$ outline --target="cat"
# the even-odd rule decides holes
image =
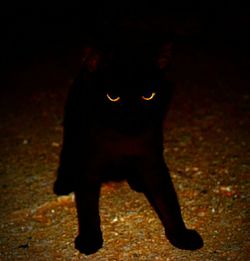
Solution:
[[[165,229],[166,237],[176,247],[181,249],[194,250],[203,247],[203,241],[200,235],[194,230],[187,229],[182,218],[177,196],[167,167],[163,155],[163,122],[170,100],[173,86],[165,77],[172,55],[172,43],[167,41],[158,47],[150,42],[136,42],[132,37],[123,40],[108,47],[87,46],[84,50],[84,59],[81,69],[72,86],[65,107],[63,144],[60,157],[60,162],[54,187],[54,193],[58,195],[64,195],[74,192],[78,217],[79,233],[75,240],[75,248],[87,255],[94,253],[100,249],[103,243],[98,205],[101,183],[108,181],[117,181],[126,180],[132,189],[139,192],[143,192],[157,213]]]

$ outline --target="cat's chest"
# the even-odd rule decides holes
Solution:
[[[120,133],[112,129],[104,129],[96,133],[93,133],[93,137],[94,147],[96,154],[103,158],[117,159],[129,156],[142,157],[148,155],[153,150],[154,144],[154,135],[152,130],[148,130],[144,132],[139,135],[134,136],[126,135]]]

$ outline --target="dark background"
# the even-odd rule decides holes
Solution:
[[[144,21],[155,30],[172,33],[178,41],[183,41],[192,38],[193,43],[200,46],[207,44],[233,48],[238,51],[241,56],[249,55],[249,10],[246,5],[238,1],[190,1],[165,1],[161,4],[133,3],[132,5],[126,2],[108,3],[97,2],[92,1],[86,2],[82,1],[79,5],[61,3],[55,6],[35,3],[29,4],[9,5],[1,9],[2,43],[1,54],[5,69],[11,64],[18,62],[25,62],[38,56],[42,56],[50,52],[58,51],[76,47],[87,41],[96,37],[102,32],[105,36],[105,30],[124,21]],[[164,23],[161,22],[165,19]]]

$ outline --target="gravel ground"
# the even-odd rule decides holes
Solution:
[[[78,67],[78,57],[80,50],[76,49],[56,55],[51,54],[22,66],[17,65],[8,70],[2,80],[0,98],[0,173],[1,207],[0,215],[1,223],[0,260],[122,260],[127,261],[150,260],[191,260],[195,261],[208,260],[238,260],[245,261],[250,259],[249,220],[249,129],[249,107],[250,103],[248,61],[244,56],[239,56],[236,49],[216,47],[216,45],[198,47],[187,42],[179,47],[170,76],[176,83],[175,95],[166,120],[165,135],[165,155],[179,198],[184,218],[188,227],[198,229],[204,240],[204,247],[197,251],[185,251],[174,248],[165,238],[163,229],[156,215],[142,194],[131,191],[126,183],[110,183],[103,186],[101,196],[100,209],[105,246],[97,253],[87,257],[78,253],[74,248],[73,240],[77,233],[76,212],[72,195],[63,197],[56,197],[52,192],[62,139],[62,129],[61,124],[64,103],[71,80]]]

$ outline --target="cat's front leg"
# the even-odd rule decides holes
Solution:
[[[79,131],[73,122],[70,126],[69,122],[68,124],[65,124],[64,134],[63,141],[62,149],[60,155],[60,163],[57,172],[57,178],[54,184],[53,190],[56,195],[66,195],[74,191],[76,186],[77,180],[77,175],[79,171],[84,169],[85,167],[86,160],[83,156],[83,148],[87,149],[84,143],[83,136],[84,138],[84,130],[79,134],[80,128]]]
[[[180,208],[175,190],[169,173],[166,165],[163,158],[162,159],[152,160],[151,161],[147,160],[144,165],[142,176],[144,188],[144,192],[146,196],[156,211],[164,226],[166,235],[170,242],[176,247],[182,249],[191,250],[200,249],[203,245],[203,241],[200,235],[194,230],[187,229],[185,225],[182,217]]]
[[[101,248],[103,243],[102,234],[100,226],[99,206],[100,184],[97,182],[81,181],[77,186],[75,193],[75,198],[77,210],[78,217],[79,233],[75,240],[75,248],[81,252],[87,255],[92,254],[96,252]]]
[[[53,188],[54,193],[59,196],[62,195],[66,195],[74,191],[75,187],[75,176],[79,171],[79,162],[83,163],[81,161],[76,159],[79,156],[74,153],[77,150],[73,148],[74,149],[67,148],[64,143],[61,153],[60,162],[60,164],[57,171],[57,177],[55,182]]]

